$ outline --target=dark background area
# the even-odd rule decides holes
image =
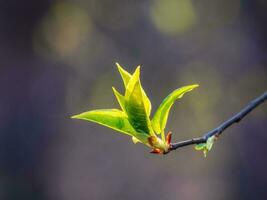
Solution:
[[[215,145],[206,158],[191,147],[183,148],[163,157],[149,154],[149,149],[139,144],[133,144],[131,138],[95,124],[70,119],[71,115],[95,108],[112,108],[118,107],[110,86],[115,86],[122,91],[122,84],[114,62],[119,63],[131,72],[140,64],[142,82],[155,110],[163,98],[173,90],[184,85],[198,83],[201,87],[185,96],[176,103],[170,115],[167,130],[173,131],[175,141],[198,136],[213,128],[239,110],[251,100],[265,91],[267,84],[267,2],[263,0],[130,0],[46,0],[0,0],[0,180],[0,199],[7,200],[27,199],[44,200],[161,199],[222,199],[263,200],[267,199],[267,161],[266,157],[267,147],[267,112],[266,105],[262,105],[245,118],[241,123],[228,129]]]

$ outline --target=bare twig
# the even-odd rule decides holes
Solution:
[[[235,123],[237,123],[242,120],[245,116],[258,106],[264,102],[267,98],[267,91],[265,91],[262,95],[252,101],[245,107],[239,112],[221,124],[216,128],[206,133],[201,137],[189,139],[190,140],[181,141],[176,143],[172,143],[170,147],[170,151],[172,151],[185,146],[196,144],[205,143],[209,137],[213,136],[217,136],[217,137],[222,134],[223,131]]]

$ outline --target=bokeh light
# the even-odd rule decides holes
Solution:
[[[190,29],[194,26],[197,20],[197,14],[191,1],[192,0],[167,0],[163,1],[159,0],[154,0],[151,6],[151,8],[150,13],[152,22],[155,24],[156,28],[160,30],[161,32],[173,35],[185,32]]]
[[[55,55],[62,58],[67,57],[74,53],[82,45],[84,41],[88,39],[92,28],[92,24],[90,18],[85,9],[80,6],[62,1],[64,2],[58,2],[52,5],[48,13],[44,17],[41,22],[36,31],[34,39],[34,46],[36,51],[41,54],[48,55]]]

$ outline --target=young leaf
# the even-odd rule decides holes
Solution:
[[[119,93],[115,88],[116,87],[112,87],[115,97],[116,97],[119,104],[123,111],[126,112],[125,107],[125,101],[124,96]]]
[[[128,120],[127,115],[123,112],[119,110],[115,109],[101,109],[97,110],[94,110],[86,112],[76,115],[72,116],[72,118],[85,120],[97,123],[108,127],[121,132],[127,134],[131,136],[136,136],[136,132],[130,124]]]
[[[132,77],[132,75],[122,68],[119,63],[116,63],[118,70],[123,80],[123,82],[126,89],[127,87],[127,86],[129,82]],[[142,95],[143,93],[143,99],[147,114],[149,115],[147,116],[150,116],[151,110],[151,103],[144,90],[141,85]],[[139,66],[138,66],[137,69],[141,67]],[[125,92],[126,94],[126,91]]]
[[[209,137],[207,140],[206,145],[207,150],[210,151],[216,139],[216,136],[211,136],[213,137]]]
[[[128,117],[130,123],[134,129],[138,132],[144,133],[149,135],[154,133],[153,132],[147,112],[145,106],[139,77],[140,75],[140,67],[138,67],[131,78],[128,84],[126,89],[125,100],[125,107]]]
[[[206,142],[207,143],[203,143],[195,145],[195,149],[198,150],[202,150],[204,154],[204,157],[206,157],[208,152],[210,151],[216,139],[216,136],[212,136],[208,138]]]
[[[185,93],[190,91],[197,87],[198,87],[197,83],[196,85],[191,85],[182,87],[174,91],[169,95],[165,98],[156,111],[152,120],[152,126],[154,130],[157,134],[160,134],[164,129],[166,125],[170,109],[175,101],[176,100],[179,98],[181,98]]]
[[[206,143],[203,143],[195,145],[195,149],[198,150],[204,150],[202,149],[206,148]]]
[[[141,133],[136,132],[129,122],[128,119],[127,115],[123,112],[119,110],[115,109],[101,109],[97,110],[94,110],[86,112],[76,115],[72,116],[72,118],[84,120],[94,122],[103,125],[120,132],[137,138],[139,141],[145,144],[147,143],[147,139],[149,135]]]
[[[131,74],[129,73],[121,67],[119,63],[116,63],[118,70],[123,80],[123,82],[126,89],[128,84],[128,83],[131,78]]]
[[[146,94],[141,85],[141,82],[140,85],[142,93],[143,100],[146,111],[146,112],[149,118],[151,111],[151,103],[149,99]]]

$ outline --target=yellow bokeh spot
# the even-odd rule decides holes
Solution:
[[[191,29],[196,22],[196,14],[193,6],[191,0],[154,0],[154,1],[151,7],[150,12],[151,19],[156,28],[160,31],[164,33],[173,35],[185,32]]]
[[[48,52],[62,57],[67,56],[75,52],[77,49],[88,36],[91,29],[91,22],[90,18],[87,13],[84,9],[74,4],[63,2],[53,4],[50,10],[41,22],[35,34],[34,40],[34,44],[35,50],[39,53],[43,54]]]

